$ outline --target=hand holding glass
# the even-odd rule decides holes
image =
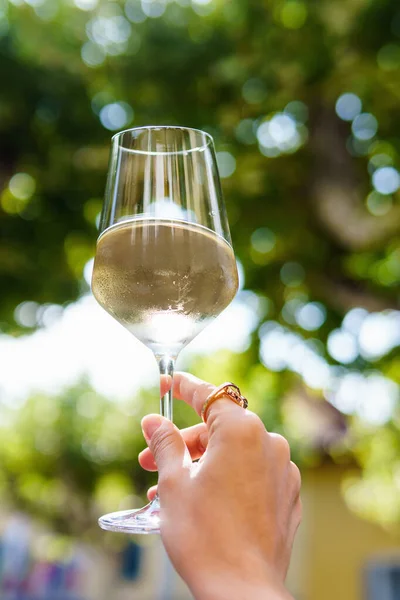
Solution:
[[[238,289],[238,276],[218,174],[212,137],[202,131],[178,127],[144,127],[121,132],[113,137],[108,179],[94,266],[92,285],[93,294],[102,307],[154,353],[161,373],[173,376],[174,363],[181,349],[230,304]],[[100,518],[99,523],[103,529],[133,533],[158,533],[160,524],[160,506],[157,498],[143,509],[113,513]],[[172,388],[161,400],[161,414],[172,420]]]

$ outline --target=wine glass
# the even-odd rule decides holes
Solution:
[[[212,136],[202,131],[183,127],[153,126],[122,131],[113,137],[107,184],[92,279],[92,291],[100,305],[154,353],[161,375],[173,376],[174,364],[179,353],[198,333],[227,307],[235,295],[238,287],[238,276],[221,189]],[[142,509],[116,512],[100,518],[99,523],[103,529],[133,533],[158,533],[160,525],[160,506],[157,498]],[[172,421],[172,388],[161,398],[160,413]]]

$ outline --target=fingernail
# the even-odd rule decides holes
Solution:
[[[151,415],[144,417],[141,423],[143,434],[146,440],[150,441],[153,435],[163,422],[163,418],[159,415]]]

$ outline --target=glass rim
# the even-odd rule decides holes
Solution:
[[[195,128],[181,126],[167,125],[156,125],[152,126],[140,126],[123,130],[113,135],[111,139],[114,144],[118,140],[118,146],[120,149],[133,154],[150,155],[156,156],[159,155],[185,155],[189,153],[203,151],[212,146],[214,141],[212,136],[208,133],[202,130]],[[147,131],[152,130],[168,130],[166,129],[193,132],[203,135],[206,139],[206,143],[200,146],[183,150],[165,151],[150,151],[128,148],[120,143],[120,138],[122,138],[124,134],[131,132]]]

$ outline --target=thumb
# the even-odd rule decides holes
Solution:
[[[184,466],[191,463],[191,459],[185,443],[179,431],[172,422],[160,415],[152,414],[144,417],[141,424],[144,436],[154,457],[159,474],[159,482],[172,473],[181,474]]]

